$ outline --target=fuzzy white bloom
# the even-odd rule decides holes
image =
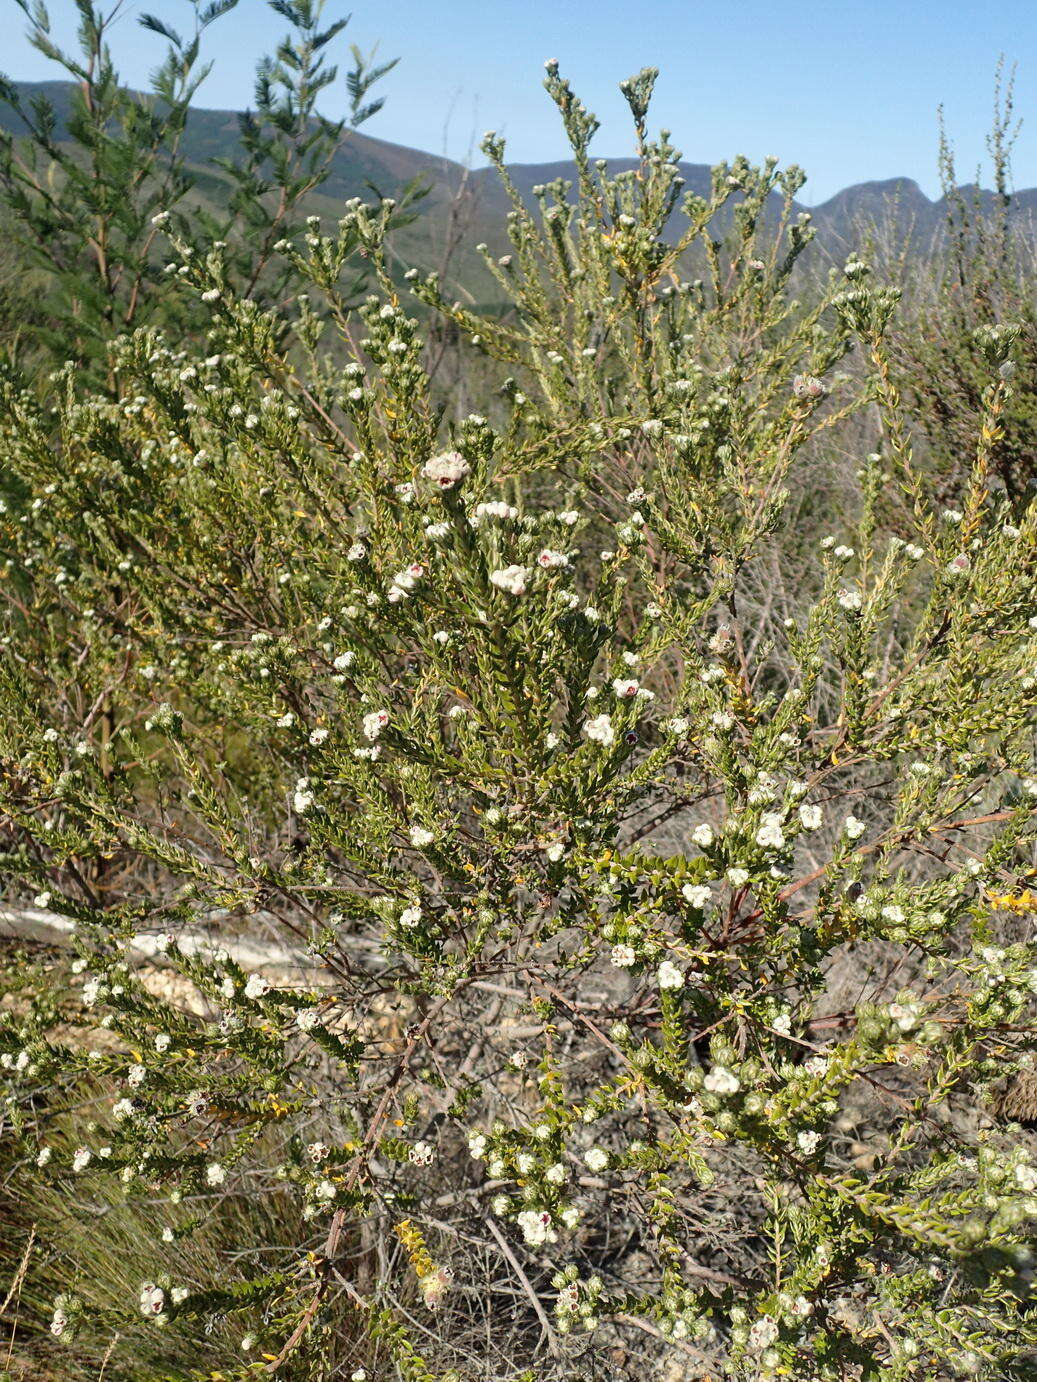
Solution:
[[[683,987],[685,980],[684,973],[669,960],[665,960],[660,965],[657,972],[658,983],[661,989],[674,990]]]
[[[561,1163],[555,1163],[545,1172],[545,1178],[550,1184],[557,1185],[563,1184],[567,1177],[566,1167]]]
[[[615,731],[609,714],[604,713],[585,722],[583,726],[583,733],[588,739],[607,747],[613,743],[615,738]]]
[[[305,1032],[311,1031],[319,1024],[320,1016],[319,1011],[315,1008],[304,1008],[298,1010],[296,1014],[295,1021],[296,1025],[300,1031]]]
[[[590,1171],[599,1172],[605,1170],[609,1163],[609,1153],[602,1148],[596,1146],[591,1148],[584,1154],[584,1162]]]
[[[146,1069],[144,1065],[140,1064],[135,1064],[130,1066],[127,1072],[127,1084],[132,1088],[137,1088],[143,1083],[146,1077]]]
[[[92,1159],[92,1154],[88,1149],[80,1147],[75,1153],[72,1160],[72,1171],[78,1173],[85,1169]]]
[[[839,591],[837,597],[838,602],[842,608],[848,611],[859,611],[862,607],[863,602],[861,592],[857,590],[843,588]]]
[[[377,740],[381,732],[389,723],[389,714],[385,709],[370,712],[363,717],[362,724],[362,732],[369,741]]]
[[[732,887],[739,888],[743,887],[749,880],[750,875],[748,870],[743,867],[735,866],[728,869],[725,876]]]
[[[470,472],[470,466],[466,459],[457,451],[449,451],[433,457],[426,461],[422,469],[423,476],[437,484],[443,489],[450,489]]]
[[[732,1072],[722,1065],[718,1065],[713,1067],[703,1080],[703,1087],[709,1092],[723,1095],[736,1093],[741,1087],[739,1078]]]
[[[435,1158],[435,1151],[431,1144],[425,1141],[418,1141],[409,1150],[408,1157],[412,1164],[423,1166],[431,1165]]]
[[[500,589],[515,596],[520,596],[525,593],[530,572],[528,567],[514,564],[493,571],[490,575],[490,582]]]
[[[502,501],[489,501],[476,504],[473,514],[473,519],[476,524],[484,519],[493,518],[504,520],[515,520],[518,516],[518,509]]]
[[[851,814],[846,817],[844,824],[844,831],[848,839],[855,840],[865,833],[866,827],[865,823],[855,816]]]
[[[517,1222],[526,1243],[532,1246],[539,1246],[554,1239],[555,1235],[551,1232],[551,1215],[546,1211],[529,1209],[521,1212],[517,1217]]]
[[[707,823],[702,823],[695,828],[691,834],[691,838],[694,843],[702,848],[707,848],[713,844],[715,837],[711,826]]]
[[[418,848],[422,848],[432,844],[435,839],[435,833],[420,825],[414,825],[409,828],[409,837],[412,845]]]
[[[623,679],[617,678],[612,681],[612,689],[617,698],[624,699],[629,699],[637,696],[640,688],[639,682],[635,679]]]
[[[797,1145],[805,1154],[810,1155],[816,1150],[821,1140],[821,1134],[816,1131],[804,1131],[797,1134]]]
[[[165,1301],[165,1294],[161,1287],[146,1281],[141,1287],[139,1301],[140,1311],[143,1316],[154,1317],[162,1314]]]
[[[689,904],[697,909],[702,909],[709,903],[712,897],[711,888],[707,885],[701,885],[685,884],[682,888],[682,895]]]
[[[209,1185],[215,1187],[222,1185],[225,1182],[226,1174],[225,1170],[221,1164],[215,1162],[209,1164],[206,1168],[206,1180]]]
[[[612,965],[619,968],[628,968],[636,963],[636,953],[630,945],[621,943],[612,947],[610,958]]]
[[[469,1152],[472,1158],[478,1160],[482,1159],[485,1155],[488,1144],[488,1139],[484,1134],[478,1133],[474,1133],[469,1135],[468,1142]]]
[[[566,554],[554,549],[544,548],[537,557],[537,564],[544,569],[551,569],[569,566],[569,559]]]
[[[756,843],[762,848],[779,850],[783,848],[786,843],[780,816],[775,813],[765,813],[762,818],[762,822],[755,836]]]
[[[412,905],[402,910],[399,919],[400,925],[409,928],[416,926],[420,923],[422,916],[422,910],[420,906],[416,905]]]
[[[821,827],[823,820],[823,814],[820,806],[812,804],[802,804],[799,809],[799,819],[804,829],[813,831]]]
[[[674,717],[667,722],[665,726],[667,731],[677,736],[682,736],[687,733],[691,723],[684,717]]]
[[[295,791],[293,795],[293,806],[296,813],[300,815],[306,814],[312,807],[314,800],[314,795],[309,789],[310,785],[309,779],[304,777],[297,780]]]
[[[252,974],[247,981],[245,987],[244,992],[247,997],[251,999],[258,999],[264,996],[269,990],[269,985],[265,979],[259,974]]]
[[[1037,1169],[1025,1163],[1015,1165],[1014,1174],[1017,1183],[1021,1189],[1029,1193],[1037,1190]]]
[[[779,1326],[776,1320],[768,1316],[764,1316],[755,1321],[750,1329],[747,1342],[750,1350],[756,1354],[768,1348],[777,1339],[779,1332]]]

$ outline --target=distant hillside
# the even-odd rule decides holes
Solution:
[[[478,298],[494,291],[473,246],[481,240],[495,247],[503,245],[503,221],[509,204],[492,167],[467,171],[452,160],[354,132],[345,141],[333,160],[331,176],[313,200],[314,211],[331,217],[339,203],[374,186],[382,195],[395,195],[412,179],[420,177],[429,189],[420,223],[401,234],[398,251],[421,268],[438,267],[451,231],[451,206],[462,186],[468,194],[460,223],[464,232],[461,247],[454,254],[451,277]],[[904,177],[851,185],[819,205],[796,207],[810,212],[822,249],[836,257],[860,241],[862,225],[882,226],[891,234],[925,244],[941,231],[946,211],[945,199],[930,200],[914,181]],[[202,172],[205,194],[218,200],[222,175],[210,168],[213,157],[234,158],[240,151],[237,115],[233,112],[196,108],[189,117],[184,144],[185,157]],[[510,165],[510,174],[523,197],[531,197],[535,185],[575,175],[571,161]],[[24,99],[44,95],[55,107],[58,138],[63,135],[72,87],[65,82],[15,83]],[[687,189],[705,194],[711,185],[709,164],[681,163]],[[1013,199],[1013,214],[1032,218],[1037,209],[1037,188],[1017,192]],[[22,134],[25,130],[7,107],[0,107],[0,127]],[[610,168],[616,171],[636,166],[631,158],[610,160]],[[961,189],[970,200],[977,193],[975,188]],[[980,200],[989,202],[992,194],[980,191]]]

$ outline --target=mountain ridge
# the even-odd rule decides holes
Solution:
[[[467,214],[471,239],[503,243],[503,219],[510,204],[491,165],[468,169],[450,158],[351,131],[332,160],[329,177],[314,198],[315,209],[331,217],[336,203],[372,187],[384,195],[396,195],[417,177],[429,185],[426,209],[430,214],[433,236],[445,231],[452,202],[462,188],[474,195],[475,207]],[[947,197],[929,198],[914,179],[895,176],[851,184],[818,204],[795,203],[794,212],[808,212],[820,242],[832,255],[857,245],[863,227],[872,226],[919,245],[934,238],[946,222]],[[190,164],[206,166],[209,175],[213,157],[233,157],[239,147],[239,112],[195,105],[191,111],[184,134],[183,151]],[[9,81],[24,101],[43,96],[54,105],[58,140],[66,133],[73,83],[61,81],[33,82]],[[575,170],[570,160],[508,164],[509,173],[523,198],[531,198],[533,186],[561,177],[571,179]],[[710,189],[711,165],[682,161],[680,170],[688,189],[702,194]],[[1011,214],[1032,217],[1037,211],[1037,187],[1013,193]],[[0,105],[0,127],[18,135],[26,131],[9,106]],[[956,194],[988,207],[993,204],[994,193],[965,185]],[[606,159],[611,172],[636,166],[635,158]],[[436,257],[430,244],[426,258],[431,268]]]

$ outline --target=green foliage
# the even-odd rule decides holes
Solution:
[[[1019,1127],[993,1115],[997,1083],[1031,1078],[1037,967],[1032,928],[1037,509],[990,485],[1020,336],[1001,322],[976,337],[986,373],[960,508],[945,508],[917,454],[889,349],[898,301],[855,257],[807,303],[790,286],[810,229],[788,214],[802,174],[738,162],[717,169],[708,201],[681,195],[676,148],[646,133],[652,71],[625,84],[640,155],[636,172],[614,176],[588,155],[595,122],[551,64],[546,81],[575,149],[578,185],[539,188],[532,213],[512,186],[511,255],[486,260],[513,310],[493,320],[443,300],[437,279],[408,274],[416,302],[455,323],[472,355],[510,372],[483,412],[451,421],[435,399],[420,332],[389,269],[393,204],[351,203],[332,234],[310,224],[283,253],[320,305],[294,312],[242,295],[239,250],[173,235],[178,278],[211,320],[197,352],[149,327],[120,337],[106,354],[107,391],[83,391],[69,366],[43,403],[8,369],[0,387],[0,434],[11,478],[2,531],[7,611],[0,752],[5,874],[25,902],[70,926],[75,980],[66,992],[24,974],[0,1027],[0,1060],[21,1183],[35,1175],[74,1228],[84,1188],[141,1227],[126,1327],[245,1336],[240,1377],[264,1367],[302,1376],[583,1378],[687,1364],[687,1376],[818,1379],[1028,1376],[1037,1344],[1032,1305],[1037,1154]],[[71,1348],[121,1326],[118,1297],[94,1247],[97,1281],[66,1284],[51,1327]],[[249,1200],[264,1206],[217,1281],[226,1233]],[[375,289],[354,313],[341,271],[361,253]],[[854,457],[838,490],[816,483],[827,455]],[[171,1263],[149,1217],[158,1202],[183,1254]],[[294,4],[290,13],[319,53],[316,15]],[[776,190],[788,212],[776,229],[762,211]],[[502,140],[485,144],[507,183]]]
[[[41,0],[16,0],[30,20],[29,35],[35,47],[74,79],[70,110],[62,129],[53,103],[43,94],[24,101],[10,81],[0,81],[0,96],[24,125],[23,135],[3,134],[0,144],[0,195],[18,244],[38,271],[44,299],[39,334],[52,362],[86,359],[103,371],[106,350],[117,334],[150,323],[197,339],[206,318],[203,304],[184,300],[162,256],[171,227],[200,254],[214,241],[226,242],[226,271],[237,292],[263,303],[283,300],[296,283],[275,250],[280,240],[301,230],[301,203],[326,180],[331,160],[347,130],[374,116],[383,102],[368,99],[372,87],[395,63],[376,64],[353,47],[354,66],[346,76],[349,118],[335,122],[321,116],[316,103],[339,76],[327,53],[348,20],[323,24],[324,0],[276,0],[272,7],[291,27],[274,54],[260,62],[256,83],[256,110],[240,118],[240,152],[233,158],[214,158],[211,165],[231,186],[221,211],[208,206],[198,190],[204,170],[186,161],[182,146],[191,103],[211,68],[201,60],[204,31],[234,10],[238,0],[190,0],[193,24],[187,36],[151,13],[141,16],[141,25],[166,41],[166,55],[153,74],[147,95],[123,87],[106,38],[119,9],[106,13],[91,0],[79,0],[79,52],[64,52],[51,38],[49,16]]]

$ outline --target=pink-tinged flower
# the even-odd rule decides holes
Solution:
[[[470,465],[458,451],[450,451],[431,458],[424,464],[422,471],[423,476],[445,489],[450,489],[470,472]]]
[[[551,569],[570,565],[568,555],[554,549],[546,548],[540,552],[537,558],[538,565],[545,569]]]

